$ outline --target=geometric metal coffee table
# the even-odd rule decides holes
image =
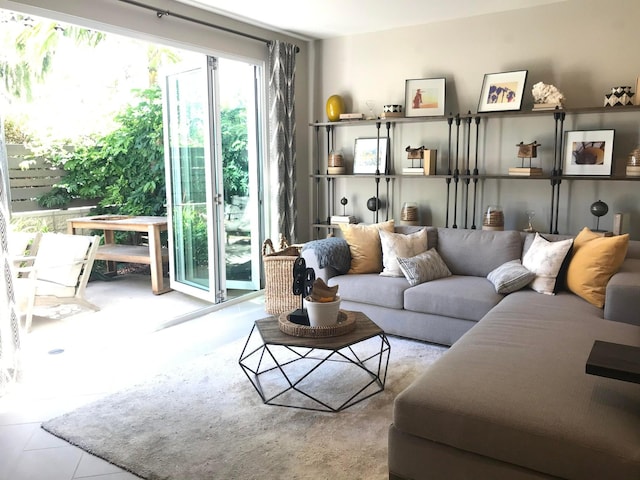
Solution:
[[[240,365],[265,404],[319,411],[338,412],[383,391],[385,384],[390,352],[390,344],[383,330],[379,327],[362,312],[349,312],[355,315],[356,327],[353,331],[339,336],[318,338],[298,337],[281,332],[277,317],[269,317],[255,322],[239,359]]]

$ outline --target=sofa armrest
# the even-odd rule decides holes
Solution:
[[[350,249],[348,243],[343,238],[333,237],[315,240],[305,243],[302,249],[301,255],[305,260],[307,267],[315,269],[316,278],[322,278],[326,283],[329,278],[342,274],[347,273],[350,267],[351,259]]]
[[[313,268],[315,272],[316,278],[322,278],[325,283],[327,282],[329,278],[336,276],[340,274],[336,269],[330,266],[323,267],[322,269],[319,265],[319,260],[313,247],[305,249],[301,253],[301,255],[305,260],[307,268]]]
[[[640,259],[632,258],[627,258],[623,263],[620,269],[610,280],[606,288],[606,296],[604,310],[604,319],[633,324],[640,325],[640,289]]]

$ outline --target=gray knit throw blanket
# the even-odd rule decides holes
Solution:
[[[302,251],[313,248],[320,268],[324,268],[328,266],[332,267],[339,273],[345,273],[349,270],[351,261],[351,256],[348,244],[343,238],[333,237],[310,241],[303,246]]]

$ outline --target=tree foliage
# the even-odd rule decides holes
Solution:
[[[76,146],[73,151],[65,155],[56,155],[67,174],[58,188],[41,199],[41,203],[51,207],[47,202],[58,199],[62,191],[70,198],[75,197],[93,199],[100,199],[99,204],[102,212],[114,212],[131,215],[164,215],[166,198],[163,149],[162,108],[160,88],[156,87],[138,92],[139,103],[130,105],[115,118],[121,126],[93,144]]]
[[[51,192],[40,199],[41,204],[48,207],[62,207],[72,198],[99,199],[100,212],[134,215],[165,215],[166,196],[163,139],[162,100],[160,88],[156,86],[138,93],[140,102],[129,106],[115,118],[121,127],[89,145],[76,145],[71,149],[59,149],[38,153],[56,159],[67,173],[62,182]],[[248,163],[246,117],[246,108],[241,107],[232,109],[223,109],[221,113],[221,129],[225,201],[230,202],[233,195],[244,196],[248,195]]]
[[[83,44],[91,46],[95,46],[105,38],[104,33],[49,21],[37,20],[30,16],[7,11],[0,11],[0,20],[3,45],[14,45],[15,49],[3,48],[0,54],[0,77],[3,81],[5,91],[12,97],[30,99],[34,82],[42,82],[51,70],[56,50],[61,37],[68,37],[74,40],[77,45]]]
[[[248,137],[246,125],[246,107],[237,107],[232,109],[223,109],[221,112],[221,141],[223,160],[224,195],[226,203],[231,203],[231,196],[248,196],[248,160],[247,141]]]

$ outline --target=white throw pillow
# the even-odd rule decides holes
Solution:
[[[535,279],[530,283],[530,287],[537,292],[551,295],[555,295],[555,290],[557,278],[564,261],[571,249],[573,243],[573,239],[569,239],[553,242],[547,240],[537,233],[529,249],[524,256],[522,262],[523,266],[536,274]]]
[[[398,277],[402,277],[403,274],[398,264],[397,257],[409,258],[428,250],[428,233],[426,227],[419,231],[409,234],[402,234],[390,232],[382,230],[379,231],[383,256],[383,270],[380,275],[385,276]]]
[[[423,283],[440,278],[451,276],[452,274],[443,260],[434,248],[410,258],[405,258],[399,257],[397,260],[401,270],[411,286]]]
[[[536,274],[524,267],[519,259],[515,259],[507,262],[496,268],[488,274],[487,279],[492,282],[497,293],[504,294],[512,293],[525,287],[536,277]]]

